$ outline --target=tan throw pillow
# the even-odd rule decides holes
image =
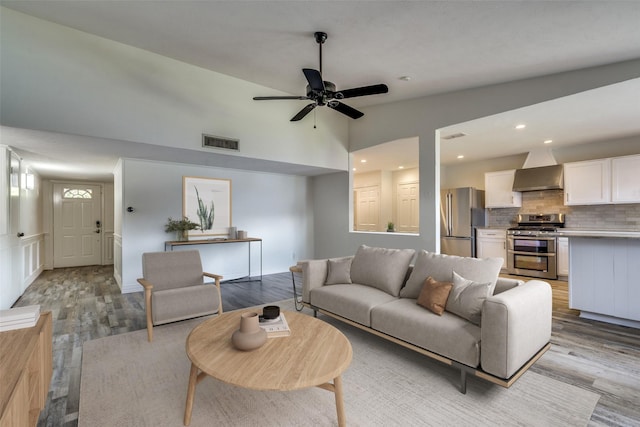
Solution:
[[[328,260],[328,268],[327,277],[325,285],[342,284],[351,284],[350,269],[351,269],[352,257],[346,257],[344,258],[336,258]]]
[[[446,304],[446,310],[468,320],[476,325],[480,325],[483,304],[485,300],[489,295],[491,283],[479,283],[463,278],[454,271],[453,274],[453,286]]]
[[[431,277],[428,277],[425,281],[423,287],[417,300],[417,304],[422,306],[441,316],[445,309],[448,297],[453,286],[453,283],[449,282],[441,282],[437,281]]]

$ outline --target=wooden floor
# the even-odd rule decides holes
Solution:
[[[82,346],[84,341],[145,328],[144,303],[142,293],[121,294],[113,278],[113,268],[109,266],[86,267],[58,269],[44,272],[26,291],[16,306],[40,304],[43,310],[52,310],[54,322],[54,370],[47,404],[40,417],[38,426],[77,426],[79,404]],[[590,425],[627,426],[640,426],[640,330],[581,319],[577,311],[568,309],[567,282],[549,281],[553,289],[553,320],[552,347],[530,370],[602,395],[593,414]],[[291,276],[289,272],[265,276],[261,282],[222,283],[223,306],[225,311],[293,298]]]

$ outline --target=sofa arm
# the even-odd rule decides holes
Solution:
[[[323,286],[327,278],[327,259],[322,259],[318,260],[309,260],[299,261],[296,265],[302,269],[302,284],[303,288],[302,295],[303,302],[309,303],[310,301],[309,294],[312,289]]]
[[[481,366],[484,371],[500,378],[509,378],[550,341],[552,322],[552,294],[550,285],[546,282],[538,280],[531,280],[524,284],[490,297],[484,302],[481,326]]]

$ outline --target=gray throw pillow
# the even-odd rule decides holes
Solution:
[[[490,282],[490,295],[493,295],[493,291],[503,262],[502,258],[488,258],[482,259],[440,254],[430,252],[423,250],[418,253],[413,270],[406,284],[399,294],[404,298],[418,298],[426,279],[430,276],[437,281],[446,282],[451,281],[452,274],[454,270],[463,277],[478,282]]]
[[[447,300],[446,306],[446,310],[468,320],[476,325],[480,325],[483,303],[489,295],[490,283],[479,283],[466,279],[454,272],[453,273],[453,286]]]
[[[403,284],[411,261],[416,250],[410,249],[392,249],[373,247],[362,245],[357,251],[353,259],[351,266],[351,279],[353,283],[374,287],[397,297]]]
[[[351,265],[353,257],[347,257],[343,258],[338,258],[328,259],[328,268],[327,277],[325,285],[342,284],[348,284],[352,283],[350,273]]]

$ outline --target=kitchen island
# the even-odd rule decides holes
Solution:
[[[569,307],[581,311],[580,317],[638,328],[640,328],[640,232],[623,230],[576,230],[566,229],[558,232],[556,236],[569,238]]]

